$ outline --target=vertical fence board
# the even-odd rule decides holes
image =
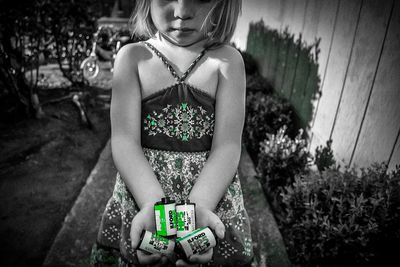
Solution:
[[[346,67],[348,64],[352,46],[353,37],[355,33],[356,25],[361,2],[361,0],[354,1],[341,1],[339,6],[337,22],[332,43],[331,52],[325,76],[324,86],[322,89],[322,94],[319,105],[321,107],[316,114],[312,132],[313,130],[313,136],[310,148],[313,152],[317,146],[322,145],[329,139],[331,130],[333,125],[334,119],[346,73]]]
[[[299,56],[296,68],[293,86],[292,90],[291,101],[298,116],[299,124],[302,128],[307,128],[309,120],[312,119],[312,115],[308,110],[312,110],[311,101],[312,95],[317,91],[313,83],[317,81],[314,77],[310,77],[313,67],[309,57],[309,53],[303,49],[299,51]],[[317,27],[319,22],[322,3],[320,0],[307,0],[305,7],[305,16],[303,21],[304,23],[302,29],[302,41],[307,45],[311,45],[315,44],[316,40]]]
[[[322,5],[316,34],[320,41],[319,46],[320,52],[318,56],[318,62],[319,68],[318,72],[322,83],[324,79],[325,71],[327,64],[329,56],[330,48],[333,41],[333,31],[337,23],[336,16],[339,11],[338,9],[339,5],[339,0],[321,0],[321,5]]]
[[[309,64],[309,73],[307,81],[307,85],[305,89],[303,91],[303,99],[301,107],[301,113],[304,118],[306,118],[306,120],[305,120],[308,124],[306,129],[308,129],[309,130],[311,125],[314,109],[315,98],[319,89],[320,79],[318,75],[318,66],[316,62],[314,62]],[[308,135],[310,134],[309,132]]]
[[[265,55],[264,64],[264,71],[263,75],[270,83],[273,79],[273,78],[271,74],[271,59],[275,49],[274,44],[275,43],[273,34],[271,30],[271,29],[268,28],[264,33],[267,38],[268,42],[268,48]]]
[[[288,48],[287,56],[285,62],[285,67],[282,79],[281,89],[285,98],[290,99],[292,92],[293,83],[299,54],[298,50],[300,45],[298,43],[290,42]]]
[[[287,62],[286,62],[288,58],[289,54],[290,47],[294,44],[291,43],[288,38],[284,38],[282,45],[281,43],[282,46],[279,51],[276,68],[276,75],[274,85],[275,85],[275,89],[278,94],[282,96],[289,95],[290,92],[285,92],[285,91],[283,87],[283,83],[286,70]],[[288,37],[288,33],[285,33],[287,37]]]
[[[275,29],[274,31],[271,31],[272,39],[272,44],[268,69],[269,80],[270,80],[274,88],[276,88],[276,83],[275,85],[276,77],[276,72],[281,48],[282,48],[282,40],[279,38],[278,33]]]
[[[398,68],[400,64],[400,4],[397,2],[392,15],[379,66],[370,101],[355,152],[353,163],[359,166],[367,166],[374,162],[389,161],[390,154],[395,144],[399,130],[400,114],[400,73]],[[394,159],[391,164],[400,164],[399,160]]]
[[[397,167],[395,166],[400,166],[400,140],[397,140],[397,143],[395,145],[394,152],[390,160],[388,168],[390,169],[388,170],[393,170]]]
[[[293,60],[294,54],[295,56],[296,46],[290,42],[288,42],[282,51],[284,53],[278,55],[283,56],[281,63],[277,67],[277,74],[275,86],[277,91],[280,92],[280,95],[286,98],[289,98],[291,93],[291,83],[288,81],[293,79],[295,64]],[[295,18],[296,16],[296,5],[294,1],[287,0],[283,0],[281,6],[281,29],[290,33],[293,33],[295,29],[299,27],[299,17]],[[302,2],[305,0],[301,0]]]
[[[322,6],[324,1],[320,0],[308,0],[307,9],[305,15],[304,27],[303,32],[303,39],[307,44],[311,44],[315,42],[315,40],[317,33],[318,26],[321,22],[325,22],[326,17],[321,21],[320,17],[322,10]]]
[[[291,98],[290,96],[290,100],[297,115],[299,120],[298,122],[301,127],[305,128],[309,119],[305,117],[305,114],[301,111],[303,101],[307,101],[310,102],[310,99],[304,99],[305,93],[306,88],[307,90],[307,85],[308,77],[310,73],[310,66],[309,53],[304,49],[298,49],[298,60],[296,66],[293,84]]]
[[[286,6],[284,12],[283,20],[282,23],[283,29],[287,27],[289,28],[289,32],[295,34],[295,37],[298,37],[301,32],[302,32],[303,28],[304,20],[304,16],[306,8],[307,0],[297,0],[295,1],[287,1],[285,2]]]
[[[263,10],[265,14],[264,17],[266,19],[267,25],[269,28],[279,30],[281,26],[282,20],[282,16],[283,14],[281,13],[282,7],[282,1],[285,1],[283,0],[268,0],[267,3],[267,10]],[[268,16],[268,21],[267,19]]]
[[[254,53],[256,46],[256,42],[255,44],[256,38],[256,33],[253,29],[253,27],[249,25],[249,31],[247,37],[246,46],[246,50],[248,51],[252,51],[252,53]]]
[[[282,1],[281,10],[281,14],[280,12],[281,20],[281,29],[290,28],[289,30],[292,32],[291,30],[292,26],[291,27],[293,17],[294,15],[294,6],[293,1],[288,0],[284,0]]]
[[[278,81],[280,82],[275,85],[281,87],[281,92],[285,98],[289,99],[292,94],[293,83],[295,75],[297,63],[298,63],[298,55],[299,45],[289,44],[288,49],[286,56],[284,68],[280,68],[279,70],[283,70],[283,73],[279,73]],[[282,24],[283,28],[287,27],[289,32],[294,34],[295,38],[299,36],[298,34],[302,32],[304,21],[304,15],[305,13],[307,0],[298,0],[296,1],[286,1],[283,3],[285,7]]]
[[[319,89],[321,93],[323,89],[325,73],[331,52],[331,47],[333,40],[333,33],[335,26],[337,22],[336,19],[338,11],[339,4],[339,0],[320,0],[321,6],[320,15],[318,19],[318,23],[316,36],[320,40],[319,45],[318,63],[318,67],[317,71],[319,79]],[[312,120],[310,124],[311,129],[313,127],[318,109],[319,108],[320,98],[318,97],[312,101]],[[311,132],[310,140],[312,140],[313,133]],[[314,152],[315,148],[310,151]]]
[[[270,80],[268,69],[268,67],[270,59],[270,55],[272,47],[272,37],[270,31],[266,29],[268,28],[263,28],[262,38],[263,40],[262,45],[263,49],[263,53],[261,58],[257,59],[260,63],[260,72],[263,76],[269,80]]]
[[[333,151],[341,157],[337,160],[343,160],[344,164],[350,164],[351,158],[356,141],[362,122],[368,99],[374,78],[376,68],[380,55],[382,45],[392,5],[392,1],[379,2],[372,0],[365,0],[361,12],[360,19],[357,31],[350,63],[341,100],[339,107],[335,125],[332,134],[333,141],[332,146]]]
[[[262,0],[253,0],[251,1],[243,1],[242,8],[242,12],[241,16],[239,16],[236,29],[231,41],[238,45],[240,49],[244,50],[248,49],[246,47],[248,38],[249,30],[249,22],[259,22],[263,17],[265,21],[269,14],[269,1],[278,1],[279,0],[268,0],[268,1]]]
[[[260,26],[261,25],[256,24],[251,26],[248,36],[247,41],[247,49],[249,52],[250,50],[252,55],[256,60],[258,64],[259,69],[261,69],[260,59],[262,58],[264,49],[263,48],[263,39],[262,32]]]
[[[318,49],[317,65],[313,64],[310,65],[310,71],[307,83],[307,87],[303,92],[303,97],[304,101],[302,102],[301,113],[305,118],[311,118],[311,120],[307,126],[308,131],[311,128],[315,117],[314,113],[317,110],[318,100],[315,96],[315,92],[320,91],[321,81],[326,65],[327,60],[329,55],[330,45],[332,41],[332,34],[334,27],[337,10],[338,0],[309,0],[305,21],[305,25],[303,35],[304,41],[309,44],[312,44],[319,40]],[[311,131],[308,136],[312,135]]]

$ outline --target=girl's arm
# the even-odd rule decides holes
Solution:
[[[164,193],[149,163],[145,157],[141,145],[141,95],[137,65],[144,48],[136,44],[129,44],[121,48],[117,55],[114,66],[113,86],[110,113],[111,119],[111,142],[112,154],[115,165],[136,202],[141,209],[145,206],[151,206],[162,197]]]
[[[231,46],[223,46],[220,55],[221,61],[219,71],[219,77],[216,98],[215,123],[213,141],[209,157],[189,195],[189,199],[198,205],[213,211],[225,193],[237,170],[240,158],[241,150],[241,139],[245,115],[245,72],[243,60],[239,52]]]

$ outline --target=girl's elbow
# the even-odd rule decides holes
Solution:
[[[127,137],[115,135],[111,137],[111,149],[112,155],[113,157],[117,157],[121,154],[126,154],[128,150],[131,154],[133,151],[133,153],[139,150],[141,146],[140,147],[140,143],[139,143],[132,138],[127,138]]]
[[[241,145],[236,143],[229,143],[231,144],[226,144],[216,147],[215,151],[216,153],[221,155],[221,157],[225,158],[229,158],[232,163],[236,163],[235,164],[239,162],[241,154]]]

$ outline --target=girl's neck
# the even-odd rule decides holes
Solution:
[[[204,49],[207,42],[206,38],[194,43],[187,46],[180,46],[174,43],[167,38],[163,35],[161,33],[157,32],[156,34],[156,38],[159,43],[167,50],[169,51],[173,51],[176,53],[184,52],[183,53],[190,51],[191,52],[198,53]]]

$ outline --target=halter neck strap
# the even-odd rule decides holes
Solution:
[[[202,57],[205,53],[207,49],[207,48],[201,51],[201,52],[196,58],[190,65],[186,71],[180,77],[177,73],[170,63],[170,62],[161,52],[152,45],[149,43],[145,41],[142,42],[148,47],[159,57],[170,72],[173,77],[179,82],[183,82],[193,69],[197,63]]]

